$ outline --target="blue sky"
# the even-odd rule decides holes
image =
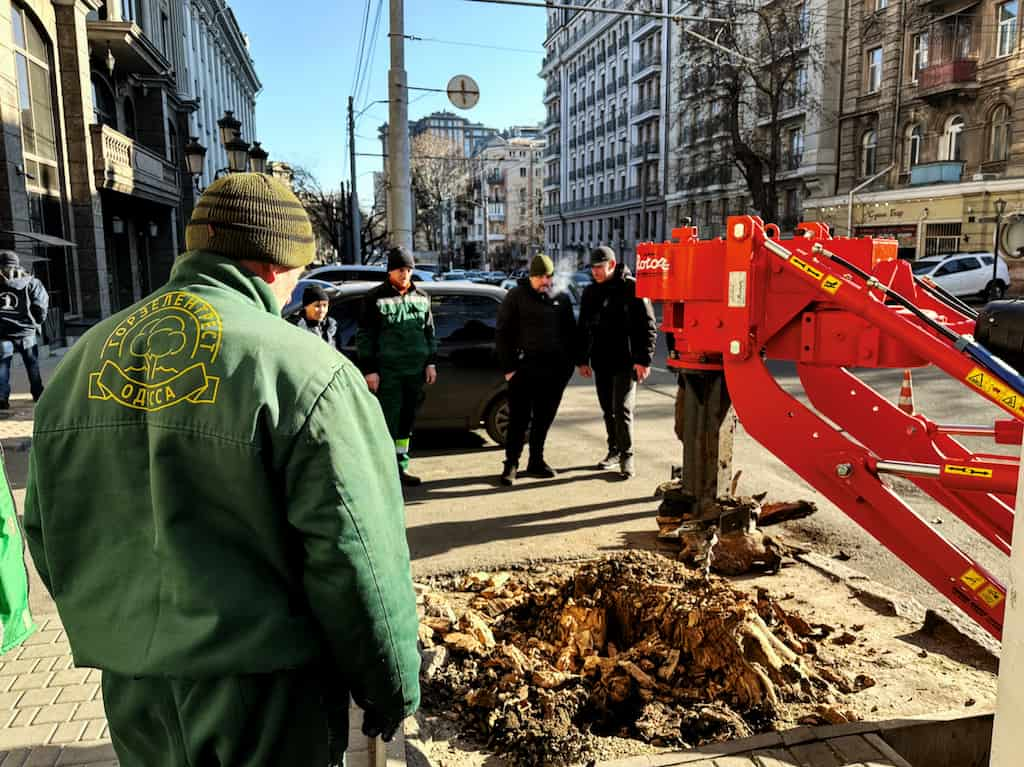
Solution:
[[[309,168],[325,186],[335,186],[348,177],[345,111],[355,72],[365,0],[291,0],[285,3],[268,0],[229,0],[251,45],[251,52],[264,88],[257,101],[256,121],[258,137],[272,158]],[[542,9],[452,0],[405,0],[405,34],[450,41],[528,50],[528,53],[428,42],[406,41],[406,65],[410,86],[443,88],[454,74],[468,74],[480,83],[481,97],[477,107],[459,114],[496,128],[535,123],[544,118],[543,84],[539,77],[547,15]],[[386,98],[388,60],[388,0],[370,0],[370,25],[379,2],[383,5],[376,37],[375,56],[356,110],[374,100]],[[357,152],[381,152],[376,128],[387,120],[387,103],[371,105],[356,123]],[[381,170],[381,157],[357,157],[357,185],[364,208],[372,201],[372,172]],[[450,106],[444,93],[411,93],[410,120]]]

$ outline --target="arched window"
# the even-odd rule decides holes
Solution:
[[[93,120],[95,124],[105,125],[117,130],[116,105],[113,94],[103,79],[94,72],[91,77],[93,108]]]
[[[124,126],[123,133],[134,141],[137,137],[136,118],[133,103],[130,98],[126,98],[123,105],[124,121]]]
[[[876,132],[872,129],[864,133],[861,144],[861,176],[866,177],[874,175],[876,166],[877,138]]]
[[[12,32],[21,123],[22,144],[27,182],[54,194],[58,193],[56,127],[53,103],[53,88],[50,66],[50,46],[32,17],[15,5],[12,9]]]
[[[921,150],[923,139],[923,130],[920,124],[913,124],[907,128],[905,141],[904,164],[905,168],[909,169],[920,163]]]
[[[948,161],[962,161],[962,140],[965,124],[961,115],[954,115],[947,120],[943,135],[942,152],[942,159]]]
[[[1012,125],[1010,108],[1003,103],[993,108],[990,119],[990,147],[989,158],[994,161],[1005,161],[1009,159],[1012,134]]]

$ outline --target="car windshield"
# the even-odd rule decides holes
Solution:
[[[912,270],[913,274],[918,275],[926,274],[932,271],[940,262],[933,260],[931,261],[919,261],[912,264]]]

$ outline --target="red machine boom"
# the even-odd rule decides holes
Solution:
[[[1020,444],[1024,419],[1024,377],[975,341],[973,311],[935,287],[916,282],[908,263],[897,259],[895,241],[830,237],[822,223],[800,224],[801,237],[780,242],[778,228],[753,217],[731,217],[724,240],[698,241],[694,227],[673,230],[674,242],[641,244],[637,249],[638,294],[664,304],[663,330],[673,335],[675,349],[668,364],[682,372],[721,371],[735,411],[747,432],[997,638],[1001,635],[1006,589],[983,567],[943,537],[882,480],[885,474],[904,476],[1004,552],[1009,553],[1019,460],[1005,456],[972,452],[954,438],[958,435],[991,436],[999,442]],[[929,365],[942,369],[973,394],[987,398],[1012,416],[988,428],[943,426],[919,414],[909,415],[848,371],[854,368],[917,368]],[[784,390],[769,373],[768,360],[793,360],[812,409]]]

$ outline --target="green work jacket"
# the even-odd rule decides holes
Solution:
[[[358,365],[364,374],[381,373],[396,375],[415,375],[423,373],[426,366],[434,363],[437,348],[429,296],[417,289],[414,283],[403,296],[387,280],[364,297],[356,339]]]
[[[28,580],[24,557],[24,543],[0,448],[0,519],[0,630],[0,653],[4,653],[18,646],[34,632],[36,627],[29,609]]]
[[[65,356],[36,409],[26,505],[26,533],[35,564],[57,604],[77,663],[135,676],[208,677],[277,671],[319,663],[349,686],[357,702],[396,722],[418,705],[417,620],[404,523],[404,510],[392,445],[379,407],[356,367],[315,336],[284,321],[269,286],[236,262],[208,252],[189,252],[178,259],[168,284],[150,297],[90,329]]]

